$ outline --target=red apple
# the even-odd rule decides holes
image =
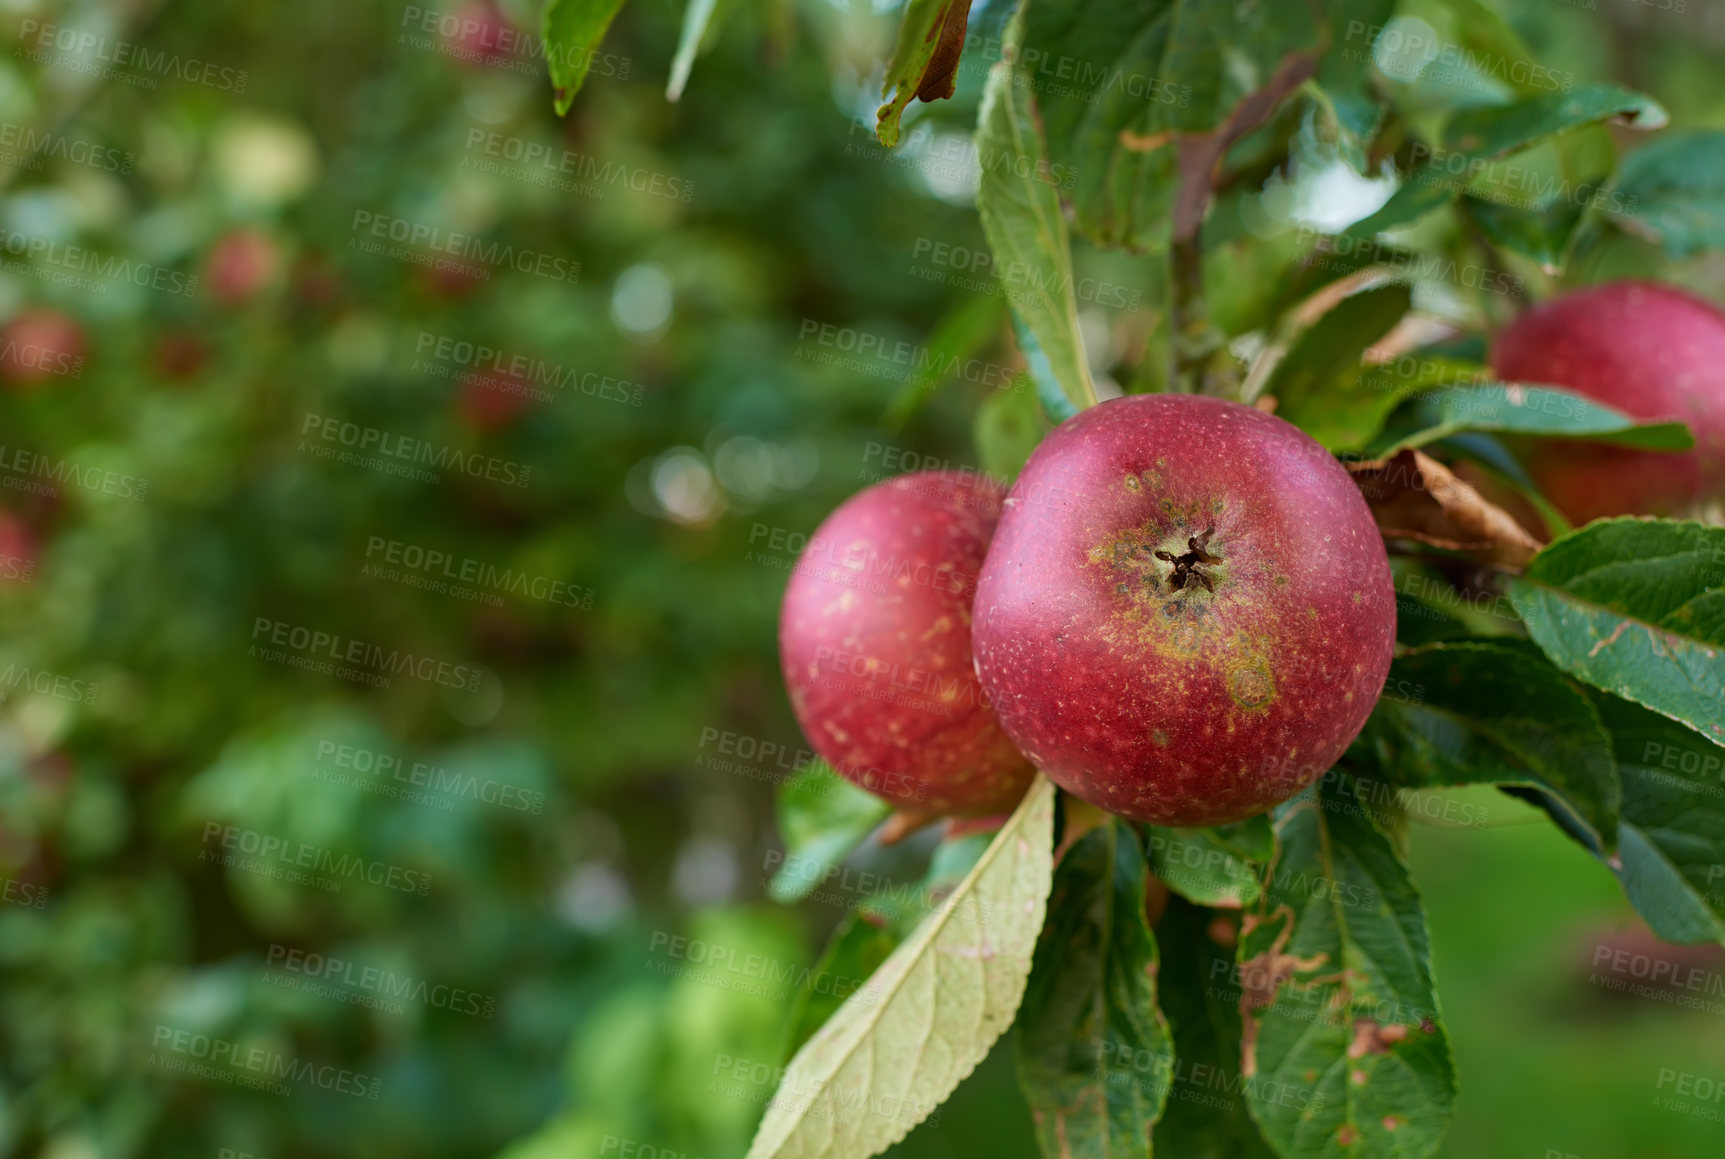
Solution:
[[[971,604],[977,577],[1001,511],[1001,492],[983,480],[960,472],[926,472],[891,479],[856,494],[829,517],[804,546],[786,590],[780,620],[781,659],[794,712],[813,748],[847,779],[914,812],[985,814],[1009,810],[1035,773],[1008,740],[977,683],[971,649]]]
[[[242,306],[265,287],[275,276],[280,260],[276,244],[269,235],[259,230],[247,228],[228,231],[217,240],[206,262],[205,277],[213,296],[225,306]]]
[[[1059,425],[1035,451],[1011,492],[979,583],[974,641],[981,682],[1017,747],[1062,787],[1110,812],[1151,824],[1205,826],[1241,820],[1291,797],[1332,765],[1362,728],[1386,679],[1394,644],[1395,600],[1385,547],[1367,505],[1344,469],[1313,440],[1285,421],[1237,403],[1187,395],[1140,395],[1102,403]]]
[[[18,390],[38,387],[51,377],[77,377],[82,373],[85,351],[84,333],[78,321],[66,313],[50,308],[33,308],[20,313],[0,331],[0,378]]]
[[[1677,454],[1646,452],[1596,444],[1550,440],[1531,445],[1526,452],[1528,470],[1543,494],[1574,523],[1621,514],[1678,515],[1725,494],[1725,313],[1671,286],[1625,280],[1565,294],[1522,315],[1497,337],[1492,356],[1493,369],[1503,381],[1559,385],[1642,420],[1682,420],[1697,440],[1694,451]]]
[[[477,372],[463,378],[457,398],[457,411],[468,426],[482,433],[492,433],[509,426],[534,403],[533,386],[522,376],[505,372]]]
[[[518,42],[518,34],[511,28],[505,15],[494,0],[467,0],[450,16],[440,21],[439,26],[450,54],[463,63],[476,67],[488,66],[509,56]]]

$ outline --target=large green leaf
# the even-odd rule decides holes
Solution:
[[[593,58],[609,27],[622,5],[623,0],[547,0],[541,12],[541,37],[555,93],[554,100],[557,113],[566,114],[583,84]]]
[[[1020,85],[1033,93],[1046,127],[1050,159],[1061,172],[1073,174],[1075,225],[1100,245],[1153,249],[1166,241],[1181,142],[1249,126],[1230,124],[1259,112],[1252,99],[1267,93],[1270,106],[1293,90],[1295,73],[1311,75],[1327,35],[1325,11],[1309,0],[1151,0],[1139,5],[1122,5],[1109,0],[1027,0],[1021,14],[1037,58],[1016,62]]]
[[[1466,430],[1561,438],[1575,438],[1646,450],[1681,451],[1693,447],[1693,437],[1681,422],[1645,423],[1563,388],[1482,382],[1473,385],[1440,388],[1420,393],[1395,414],[1387,429],[1368,451],[1372,458],[1386,458],[1403,449],[1423,446]]]
[[[1267,390],[1277,398],[1277,415],[1300,427],[1329,448],[1358,438],[1361,421],[1370,426],[1372,410],[1382,407],[1378,420],[1393,406],[1394,394],[1384,403],[1385,393],[1362,387],[1362,354],[1392,329],[1412,306],[1412,291],[1406,283],[1396,282],[1361,291],[1345,298],[1307,329],[1273,371]],[[1339,408],[1331,404],[1337,395],[1350,396]]]
[[[1210,828],[1178,828],[1150,827],[1148,849],[1151,869],[1169,888],[1196,903],[1237,908],[1256,900],[1260,893],[1260,875],[1274,854],[1274,833],[1266,814],[1242,822]]]
[[[1013,312],[1035,341],[1025,352],[1039,383],[1054,385],[1072,408],[1083,409],[1097,402],[1079,328],[1068,234],[1057,188],[1047,180],[1043,145],[1027,89],[1014,84],[1008,63],[995,64],[984,93],[976,137],[981,172],[976,204],[998,268],[1022,269],[1027,275],[1023,293],[1015,298]]]
[[[886,802],[837,775],[824,761],[817,760],[780,786],[776,800],[777,822],[786,847],[786,860],[773,879],[769,891],[776,900],[789,903],[806,896],[819,882],[819,875],[797,870],[810,864],[834,865],[848,855],[885,819],[891,808]]]
[[[1244,1026],[1242,1071],[1252,1112],[1276,1150],[1291,1159],[1431,1155],[1442,1140],[1455,1100],[1455,1074],[1431,972],[1429,936],[1420,899],[1391,842],[1359,805],[1358,791],[1344,775],[1305,792],[1278,811],[1276,872],[1241,930],[1237,975]]]
[[[1120,1155],[1147,1155],[1151,1130],[1167,1097],[1173,1054],[1168,1027],[1156,1005],[1157,942],[1145,922],[1145,860],[1134,833],[1124,821],[1112,818],[1073,844],[1060,861],[1049,902],[1049,919],[1036,951],[1035,962],[1017,1022],[1020,1079],[1032,1109],[1043,1154],[1051,1159],[1108,1159]]]
[[[1482,171],[1485,162],[1500,159],[1554,135],[1609,120],[1642,129],[1657,129],[1669,121],[1665,110],[1649,97],[1614,85],[1592,83],[1567,92],[1546,93],[1506,105],[1470,109],[1458,114],[1446,126],[1439,150],[1424,150],[1423,164],[1408,175],[1403,184],[1383,207],[1348,230],[1352,236],[1367,237],[1411,222],[1449,201]]]
[[[1703,250],[1725,248],[1725,130],[1698,130],[1667,135],[1632,152],[1621,164],[1614,192],[1604,207],[1611,221],[1621,229],[1662,246],[1669,257],[1682,258]]]
[[[1155,1153],[1174,1159],[1271,1159],[1274,1155],[1248,1111],[1245,1094],[1250,1086],[1265,1086],[1258,1079],[1245,1080],[1240,1073],[1242,1025],[1238,1003],[1224,983],[1235,971],[1231,939],[1226,949],[1212,937],[1213,913],[1174,895],[1156,929],[1162,948],[1162,962],[1157,981],[1160,1004],[1173,1035],[1175,1062],[1171,1092],[1153,1136]],[[1311,1090],[1302,1085],[1290,1088],[1268,1087],[1265,1096],[1310,1105]]]
[[[1725,531],[1693,522],[1623,518],[1596,522],[1550,543],[1510,585],[1510,597],[1534,639],[1558,666],[1595,686],[1631,700],[1693,728],[1717,743],[1725,742]]]
[[[1053,785],[1041,776],[969,874],[889,957],[864,988],[852,994],[792,1059],[748,1153],[748,1159],[867,1159],[899,1141],[952,1093],[1011,1023],[1024,993],[1052,879]]]
[[[1678,943],[1725,941],[1725,749],[1657,714],[1615,697],[1596,692],[1592,698],[1610,735],[1622,779],[1623,795],[1619,856],[1615,866],[1629,900],[1661,939]]]
[[[1485,783],[1531,786],[1542,790],[1575,821],[1586,826],[1595,847],[1610,851],[1616,847],[1620,793],[1611,744],[1586,696],[1532,649],[1514,644],[1477,642],[1432,644],[1393,660],[1388,685],[1397,694],[1381,697],[1358,744],[1376,757],[1376,773],[1389,785],[1419,788]]]

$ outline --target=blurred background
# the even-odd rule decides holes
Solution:
[[[869,131],[898,6],[823,0],[723,3],[681,101],[664,98],[682,7],[642,0],[623,10],[568,118],[555,117],[530,0],[269,5],[3,0],[0,10],[0,470],[0,1155],[84,1159],[245,1156],[738,1158],[773,1087],[799,974],[862,892],[847,877],[788,907],[765,891],[785,846],[773,822],[773,788],[810,757],[790,715],[776,661],[776,605],[803,539],[851,492],[903,470],[975,464],[973,422],[1021,368],[973,208],[975,105],[1006,9],[979,3],[955,101],[912,109],[907,143],[888,154]],[[1648,949],[1610,875],[1515,800],[1481,791],[1414,828],[1413,846],[1464,1087],[1446,1155],[1665,1156],[1724,1154],[1725,1125],[1656,1106],[1661,1070],[1725,1077],[1725,1016],[1618,991],[1594,965],[1602,946]],[[1678,128],[1725,127],[1725,7],[1698,0],[1505,3],[1536,58],[1585,80],[1616,78],[1663,101]],[[1161,261],[1080,249],[1085,337],[1103,390],[1132,388],[1161,319]],[[1007,1051],[1001,1050],[895,1155],[1030,1156],[1033,1143]],[[1265,237],[1363,216],[1391,187],[1313,165],[1267,187],[1248,226]],[[1653,250],[1619,236],[1568,276],[1580,282],[1657,265]],[[855,856],[855,871],[916,880],[932,841]],[[1386,63],[1390,85],[1454,85],[1494,100],[1491,77]],[[1701,260],[1666,274],[1725,301],[1725,270]],[[1410,2],[1405,17],[1448,29],[1453,8]]]

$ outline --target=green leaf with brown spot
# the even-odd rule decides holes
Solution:
[[[1148,1155],[1151,1132],[1167,1097],[1173,1054],[1168,1027],[1156,1005],[1157,942],[1145,922],[1145,859],[1130,825],[1112,817],[1071,846],[1060,862],[1049,901],[1049,921],[1041,937],[1017,1025],[1020,1080],[1031,1106],[1043,1154],[1051,1159],[1110,1159],[1117,1155]]]
[[[622,5],[623,0],[547,0],[541,12],[541,38],[552,82],[555,88],[555,108],[558,115],[566,114],[583,84],[592,61],[609,27]]]
[[[1431,972],[1429,935],[1420,899],[1395,847],[1361,807],[1359,788],[1338,772],[1276,811],[1279,852],[1263,895],[1243,923],[1234,978],[1243,1019],[1242,1080],[1253,1115],[1276,1150],[1293,1159],[1364,1159],[1385,1156],[1425,1157],[1435,1152],[1447,1127],[1457,1092],[1454,1067]]]
[[[1559,667],[1591,685],[1639,704],[1697,731],[1715,743],[1725,743],[1725,529],[1694,522],[1635,518],[1597,521],[1558,539],[1537,554],[1522,575],[1511,580],[1508,594],[1534,640]]]

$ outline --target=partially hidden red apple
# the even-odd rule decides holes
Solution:
[[[223,305],[235,307],[245,304],[262,290],[275,277],[281,262],[277,244],[266,232],[252,228],[233,229],[222,235],[212,248],[205,266],[205,276],[212,294]]]
[[[55,377],[78,377],[82,373],[86,350],[83,329],[75,318],[61,311],[50,308],[33,308],[23,311],[0,329],[0,379],[17,389],[32,389]]]
[[[1682,515],[1725,495],[1725,313],[1671,286],[1624,280],[1562,295],[1522,315],[1497,337],[1492,354],[1493,370],[1504,382],[1559,385],[1641,420],[1682,420],[1697,440],[1694,450],[1681,453],[1656,453],[1582,442],[1547,440],[1528,445],[1524,456],[1530,474],[1542,493],[1574,523],[1623,514]]]
[[[801,552],[785,594],[780,617],[780,653],[793,710],[812,747],[842,776],[913,813],[986,815],[1011,808],[1035,774],[1007,737],[977,683],[971,648],[971,604],[981,566],[1001,512],[1001,490],[974,475],[948,471],[905,475],[875,485],[850,498],[821,525]]]
[[[1315,442],[1286,421],[1236,403],[1189,395],[1140,395],[1104,402],[1059,425],[1036,449],[1013,488],[980,580],[975,607],[975,649],[982,684],[1016,746],[1062,787],[1105,810],[1145,823],[1205,827],[1240,820],[1290,798],[1330,767],[1360,731],[1384,684],[1394,647],[1395,601],[1386,551],[1369,509],[1345,470]]]

